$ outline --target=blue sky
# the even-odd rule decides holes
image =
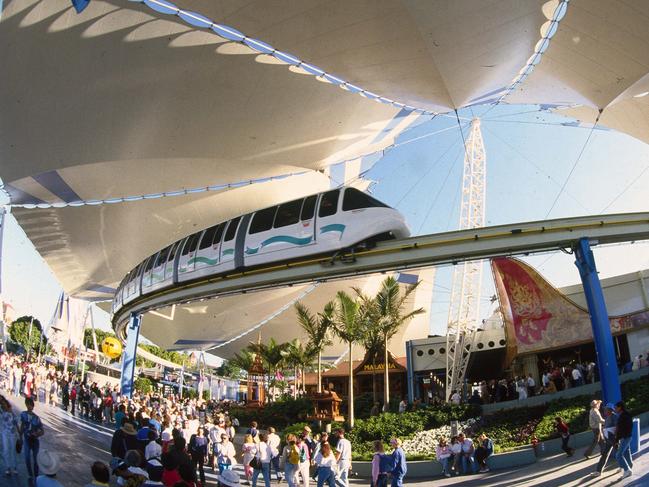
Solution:
[[[528,106],[499,106],[492,109],[481,107],[458,112],[467,138],[469,118],[480,115],[487,156],[487,225],[545,219],[577,159],[590,132],[589,128],[564,126],[568,119]],[[456,119],[446,117],[438,117],[412,129],[400,137],[397,147],[389,151],[368,172],[367,177],[376,181],[373,191],[378,198],[402,211],[415,235],[455,230],[458,226],[461,176],[464,151]],[[555,217],[647,210],[645,190],[649,181],[649,146],[628,136],[605,130],[595,130],[550,216]],[[5,236],[2,267],[3,295],[16,309],[16,316],[32,313],[44,322],[48,322],[60,290],[55,278],[13,219],[9,216]],[[602,277],[649,268],[649,246],[642,243],[595,250]],[[578,283],[578,273],[570,257],[560,252],[528,258],[555,286]],[[432,332],[443,333],[448,306],[451,269],[438,269],[432,313]],[[488,299],[494,291],[487,265],[484,273],[482,316],[487,317],[493,308]],[[100,312],[95,314],[99,327],[108,327],[107,314]],[[450,130],[404,144],[408,141],[446,128]]]

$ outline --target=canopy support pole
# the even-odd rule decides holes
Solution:
[[[128,326],[128,332],[126,346],[123,352],[122,361],[121,386],[121,395],[130,398],[132,397],[135,371],[135,365],[141,321],[141,315],[136,313],[131,313]]]
[[[573,247],[576,265],[579,270],[590,316],[597,358],[597,364],[599,372],[602,390],[602,398],[605,403],[616,403],[621,400],[621,392],[618,373],[618,369],[609,318],[604,297],[589,239],[585,237],[578,240]]]

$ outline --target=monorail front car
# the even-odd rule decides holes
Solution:
[[[147,258],[128,274],[117,289],[112,305],[113,312],[142,295],[180,283],[279,262],[294,260],[317,254],[331,254],[339,250],[354,247],[365,242],[408,237],[409,231],[402,214],[365,193],[354,188],[346,187],[317,194],[284,203],[231,219],[195,233],[172,244]]]

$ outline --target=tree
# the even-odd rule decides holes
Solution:
[[[89,350],[94,350],[93,332],[92,328],[85,328],[84,331],[83,345]],[[96,333],[97,345],[101,352],[101,344],[105,338],[110,337],[117,337],[113,332],[96,329],[95,332]]]
[[[306,306],[299,302],[295,304],[295,307],[299,324],[306,333],[309,340],[309,346],[317,355],[317,393],[322,392],[322,354],[325,348],[332,344],[330,336],[330,331],[332,327],[335,308],[334,302],[330,301],[325,306],[323,312],[314,316]]]
[[[286,343],[278,344],[272,337],[267,345],[260,342],[251,342],[248,346],[249,351],[259,355],[267,367],[268,371],[268,382],[270,386],[274,386],[276,379],[276,373],[284,359],[283,351],[287,348],[288,344]],[[269,400],[272,394],[268,394]]]
[[[254,361],[255,355],[254,353],[244,348],[240,353],[236,353],[227,363],[229,367],[233,368],[237,368],[243,371],[247,372],[251,368]]]
[[[9,336],[11,340],[22,347],[26,353],[38,352],[39,346],[41,343],[42,328],[39,320],[31,316],[22,316],[11,323],[9,330]],[[47,341],[46,337],[43,337],[43,346],[47,347]],[[31,336],[30,333],[30,326],[31,328]]]
[[[346,293],[340,290],[337,294],[336,308],[334,316],[334,333],[348,344],[349,370],[349,392],[348,396],[349,414],[349,423],[351,429],[354,425],[354,407],[353,374],[353,344],[362,339],[362,328],[359,318],[359,304]]]
[[[370,312],[372,315],[383,341],[384,365],[384,398],[383,411],[388,411],[389,407],[389,371],[388,342],[399,330],[403,324],[410,320],[415,316],[424,312],[424,308],[419,308],[403,315],[403,309],[409,296],[415,291],[420,282],[406,287],[405,292],[401,294],[399,283],[394,277],[390,276],[383,281],[379,291],[373,300],[373,305]]]
[[[244,374],[244,370],[237,363],[234,359],[230,360],[224,360],[220,366],[215,369],[215,374],[219,376],[229,378],[236,379],[240,379]]]
[[[305,369],[311,366],[316,354],[316,350],[302,344],[299,339],[295,339],[288,343],[286,347],[282,352],[286,366],[293,368],[294,375],[295,379],[294,398],[297,398],[297,394],[299,387],[298,375],[300,371],[304,381]]]
[[[150,394],[153,390],[153,384],[149,378],[145,377],[137,377],[134,382],[134,387],[141,395]]]

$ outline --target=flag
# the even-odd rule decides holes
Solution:
[[[82,12],[88,5],[90,2],[90,0],[72,0],[72,4],[78,14]]]

